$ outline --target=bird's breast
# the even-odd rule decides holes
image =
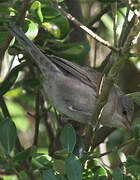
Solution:
[[[49,75],[45,81],[44,82],[44,87],[48,97],[48,98],[53,106],[59,111],[70,117],[70,118],[84,123],[91,118],[92,113],[94,108],[95,97],[96,93],[92,88],[75,78],[70,76],[66,76],[62,73],[56,72],[55,75],[53,73]]]

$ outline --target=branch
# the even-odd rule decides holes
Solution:
[[[52,0],[51,3],[52,1],[53,6],[54,6],[64,15],[77,26],[79,27],[92,37],[94,39],[102,44],[107,47],[111,49],[115,52],[119,52],[119,49],[113,46],[107,41],[106,41],[96,34],[90,29],[83,25],[83,24],[70,14],[63,10],[62,7]]]
[[[98,155],[90,154],[90,156],[88,156],[92,159],[95,158],[99,158],[104,156],[110,154],[119,150],[123,147],[127,145],[133,143],[131,142],[135,142],[135,140],[133,139],[130,140],[116,147],[111,150],[104,153]]]
[[[124,45],[122,50],[121,50],[120,54],[118,54],[112,53],[112,55],[111,59],[113,59],[115,63],[113,65],[108,74],[106,78],[106,83],[104,83],[101,94],[99,96],[96,100],[96,108],[93,114],[93,118],[92,119],[91,124],[93,124],[92,121],[99,120],[99,116],[102,109],[107,102],[109,94],[114,83],[115,79],[117,76],[121,68],[121,67],[129,57],[129,53],[131,46],[131,44],[135,36],[135,26],[133,26],[127,40],[126,41]],[[135,17],[131,20],[135,22]],[[98,121],[97,122],[98,124]]]
[[[40,112],[40,92],[38,89],[37,91],[36,97],[36,101],[35,114],[36,112],[35,117],[35,129],[34,138],[33,145],[36,146],[37,146],[38,142],[39,129],[40,115],[39,116]]]

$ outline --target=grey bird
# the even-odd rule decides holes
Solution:
[[[62,58],[50,55],[44,55],[36,45],[28,39],[20,29],[20,28],[14,25],[10,25],[8,28],[12,34],[21,44],[24,48],[32,57],[36,63],[40,70],[43,76],[43,84],[42,84],[45,94],[51,105],[52,105],[61,113],[62,113],[71,119],[83,123],[91,123],[92,114],[93,114],[95,107],[96,94],[97,86],[99,80],[102,74],[90,68],[83,67]],[[131,128],[131,123],[134,107],[132,100],[123,94],[123,93],[118,86],[114,85],[110,93],[107,104],[104,107],[101,117],[100,123],[105,126],[120,128],[118,127],[124,127]],[[92,126],[95,126],[97,120],[92,120]]]

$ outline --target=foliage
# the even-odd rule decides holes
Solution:
[[[60,123],[60,119],[61,115],[48,103],[47,108],[44,108],[44,100],[41,94],[41,84],[42,78],[39,71],[34,65],[31,58],[15,40],[14,38],[9,42],[9,33],[5,25],[17,21],[17,18],[20,13],[24,16],[21,8],[24,3],[20,0],[0,0],[0,52],[4,51],[4,47],[8,41],[7,51],[0,63],[1,72],[0,95],[0,177],[5,180],[12,179],[17,179],[22,180],[26,179],[51,180],[105,180],[109,179],[120,180],[135,180],[140,179],[140,112],[135,113],[134,117],[134,130],[130,133],[124,129],[115,130],[108,138],[106,143],[107,159],[107,163],[109,160],[109,165],[105,164],[104,155],[101,151],[102,140],[100,143],[101,133],[95,140],[99,142],[93,150],[91,146],[91,142],[93,135],[86,137],[88,130],[90,131],[86,125],[81,125],[78,123]],[[48,0],[31,1],[26,8],[26,14],[21,23],[21,27],[28,37],[31,40],[45,53],[53,54],[58,56],[80,64],[84,64],[86,58],[89,53],[91,37],[87,36],[88,41],[77,41],[76,36],[74,41],[70,41],[71,35],[75,30],[67,18]],[[114,2],[118,3],[118,8],[116,13],[118,18],[118,22],[117,26],[119,30],[117,40],[123,46],[122,40],[126,41],[125,37],[129,34],[127,27],[131,28],[128,19],[127,15],[132,13],[133,9],[130,10],[128,5],[119,1],[112,0],[108,1],[102,0],[97,1],[103,7],[108,6],[114,8]],[[99,21],[101,26],[97,31],[102,37],[111,42],[114,42],[113,16],[111,12],[111,8],[108,8],[102,15]],[[137,65],[140,62],[138,54],[139,50],[139,45],[131,47],[130,55],[135,54],[135,56],[130,58],[130,61]],[[131,94],[137,109],[139,109],[140,101],[140,97],[139,92]],[[104,57],[105,50],[101,45],[97,45],[97,56],[101,61],[99,53]],[[70,12],[66,1],[59,0],[59,5],[61,5],[66,12]],[[89,0],[81,1],[81,6],[88,5],[98,5]],[[138,3],[133,5],[136,10],[139,4]],[[129,70],[123,73],[128,74]],[[93,17],[84,17],[89,19]],[[87,128],[83,129],[84,126]]]

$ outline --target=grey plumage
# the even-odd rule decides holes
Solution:
[[[18,27],[14,26],[10,26],[9,28],[11,32],[22,45],[27,52],[31,55],[40,69],[42,73],[44,81],[43,82],[43,87],[47,97],[52,105],[59,111],[67,116],[72,119],[84,123],[89,123],[95,106],[96,93],[98,80],[100,79],[101,75],[100,73],[92,69],[87,69],[64,59],[54,56],[44,55],[24,34]],[[101,118],[101,123],[106,126],[115,127],[130,127],[131,121],[132,116],[134,108],[132,100],[125,96],[120,89],[116,86],[114,86],[111,91],[108,101],[103,110]],[[92,120],[94,126],[96,124],[96,120]]]

